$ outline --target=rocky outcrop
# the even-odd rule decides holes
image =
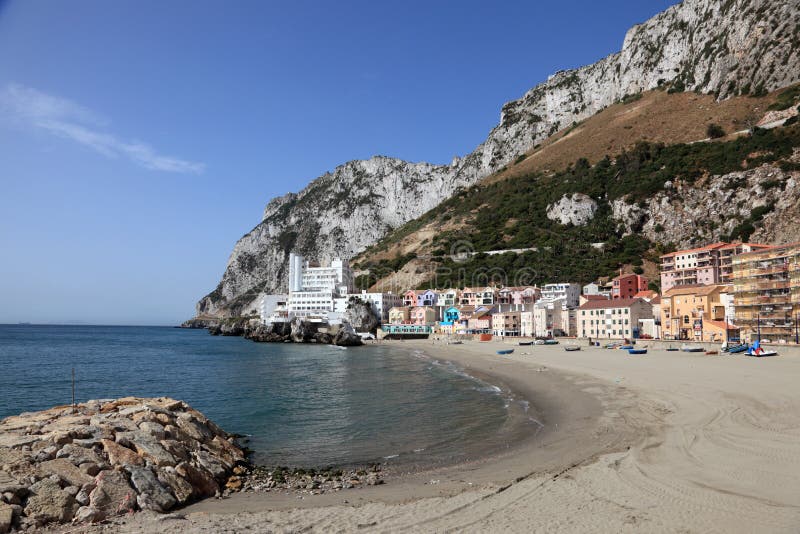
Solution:
[[[380,325],[380,318],[376,313],[371,304],[363,301],[357,297],[352,297],[348,303],[344,316],[344,320],[352,326],[357,332],[370,332],[374,333]]]
[[[570,224],[577,226],[583,226],[589,223],[593,219],[598,207],[598,203],[586,195],[581,193],[575,193],[570,196],[565,195],[556,203],[552,204],[547,207],[547,218],[565,225]]]
[[[686,184],[679,180],[669,184],[665,191],[660,192],[642,204],[629,204],[622,200],[615,201],[612,205],[613,216],[620,224],[625,234],[640,233],[654,242],[671,243],[682,248],[728,239],[733,231],[734,239],[744,237],[735,230],[750,227],[749,239],[756,242],[773,243],[800,241],[800,227],[796,222],[800,217],[800,172],[783,170],[773,165],[763,165],[753,169],[704,178],[700,183]],[[794,159],[800,161],[797,153]]]
[[[206,318],[196,317],[183,322],[180,326],[181,328],[194,329],[206,329],[218,326],[219,324],[219,319],[213,318]]]
[[[333,338],[333,344],[344,347],[353,346],[359,346],[363,344],[361,337],[357,334],[351,325],[347,323],[343,323]]]
[[[266,207],[262,221],[236,243],[219,286],[197,304],[197,316],[223,317],[244,314],[253,309],[260,292],[275,293],[286,289],[288,251],[294,250],[323,261],[340,256],[348,259],[405,222],[418,217],[458,191],[491,174],[555,132],[587,118],[624,97],[658,87],[715,94],[721,99],[735,94],[767,92],[800,81],[800,47],[796,47],[800,10],[800,0],[687,0],[628,30],[621,51],[583,68],[558,72],[519,99],[503,105],[500,121],[482,144],[466,157],[454,159],[449,165],[412,163],[381,156],[364,161],[351,161],[314,180],[305,190],[274,199]]]
[[[232,474],[244,471],[245,455],[229,434],[183,402],[167,398],[128,398],[109,401],[91,401],[71,407],[63,407],[6,418],[0,423],[0,532],[4,526],[11,511],[11,524],[22,528],[52,523],[79,522],[95,522],[137,510],[164,512],[192,500],[215,495],[224,489]]]

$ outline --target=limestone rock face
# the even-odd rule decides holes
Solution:
[[[547,215],[548,219],[558,222],[563,225],[570,224],[577,226],[581,226],[585,225],[593,219],[598,207],[598,203],[586,195],[581,193],[575,193],[570,196],[565,195],[556,203],[549,205],[547,211]]]
[[[318,330],[315,325],[298,317],[294,317],[291,322],[291,330],[290,339],[296,343],[302,343],[311,340]]]
[[[668,188],[646,201],[644,207],[617,200],[612,205],[613,216],[620,223],[626,234],[639,232],[654,242],[673,243],[681,249],[726,239],[735,228],[752,220],[755,212],[766,210],[750,238],[753,242],[772,243],[800,241],[800,226],[796,221],[800,220],[800,172],[782,170],[778,167],[768,164],[752,169],[704,178],[702,182],[690,185],[677,181]],[[794,157],[800,161],[800,153]]]
[[[713,94],[722,99],[743,92],[771,91],[800,81],[800,47],[793,45],[800,18],[800,0],[685,0],[626,32],[621,51],[580,69],[558,72],[517,100],[504,104],[499,123],[473,152],[446,165],[411,163],[384,156],[347,163],[311,182],[304,190],[271,200],[266,207],[262,221],[236,243],[219,286],[196,304],[197,316],[208,319],[240,315],[254,309],[260,292],[286,292],[288,252],[294,250],[324,262],[335,257],[351,258],[392,230],[428,211],[458,191],[491,174],[555,132],[591,116],[625,96],[661,86]]]

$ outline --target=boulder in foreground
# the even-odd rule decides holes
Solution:
[[[98,400],[10,417],[0,421],[0,533],[12,529],[56,523],[98,522],[113,516],[140,510],[164,512],[193,500],[217,494],[225,487],[236,466],[245,463],[245,454],[232,437],[184,402],[168,398],[142,398],[128,397],[115,400]]]

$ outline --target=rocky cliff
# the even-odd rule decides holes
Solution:
[[[739,94],[761,94],[800,81],[800,0],[686,0],[628,31],[620,52],[580,69],[560,72],[503,107],[499,125],[491,131],[486,141],[464,158],[457,158],[449,165],[411,163],[385,157],[350,162],[314,180],[305,190],[272,200],[266,207],[262,221],[235,245],[220,285],[196,305],[200,317],[238,315],[251,308],[260,291],[274,292],[285,289],[287,253],[292,249],[323,261],[336,256],[351,257],[389,232],[438,205],[462,187],[471,185],[506,165],[519,155],[561,129],[585,119],[626,96],[657,87],[710,93],[722,99]]]

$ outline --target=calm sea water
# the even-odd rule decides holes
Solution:
[[[343,349],[325,346],[255,343],[241,338],[209,336],[206,331],[151,327],[58,326],[0,325],[0,417],[71,402],[71,368],[76,368],[77,401],[128,396],[169,396],[187,401],[230,432],[247,435],[256,461],[271,465],[310,466],[347,465],[377,461],[400,466],[448,463],[474,457],[481,451],[503,448],[519,429],[510,423],[515,408],[524,409],[524,401],[515,401],[498,388],[466,375],[457,367],[398,346],[377,346]]]

